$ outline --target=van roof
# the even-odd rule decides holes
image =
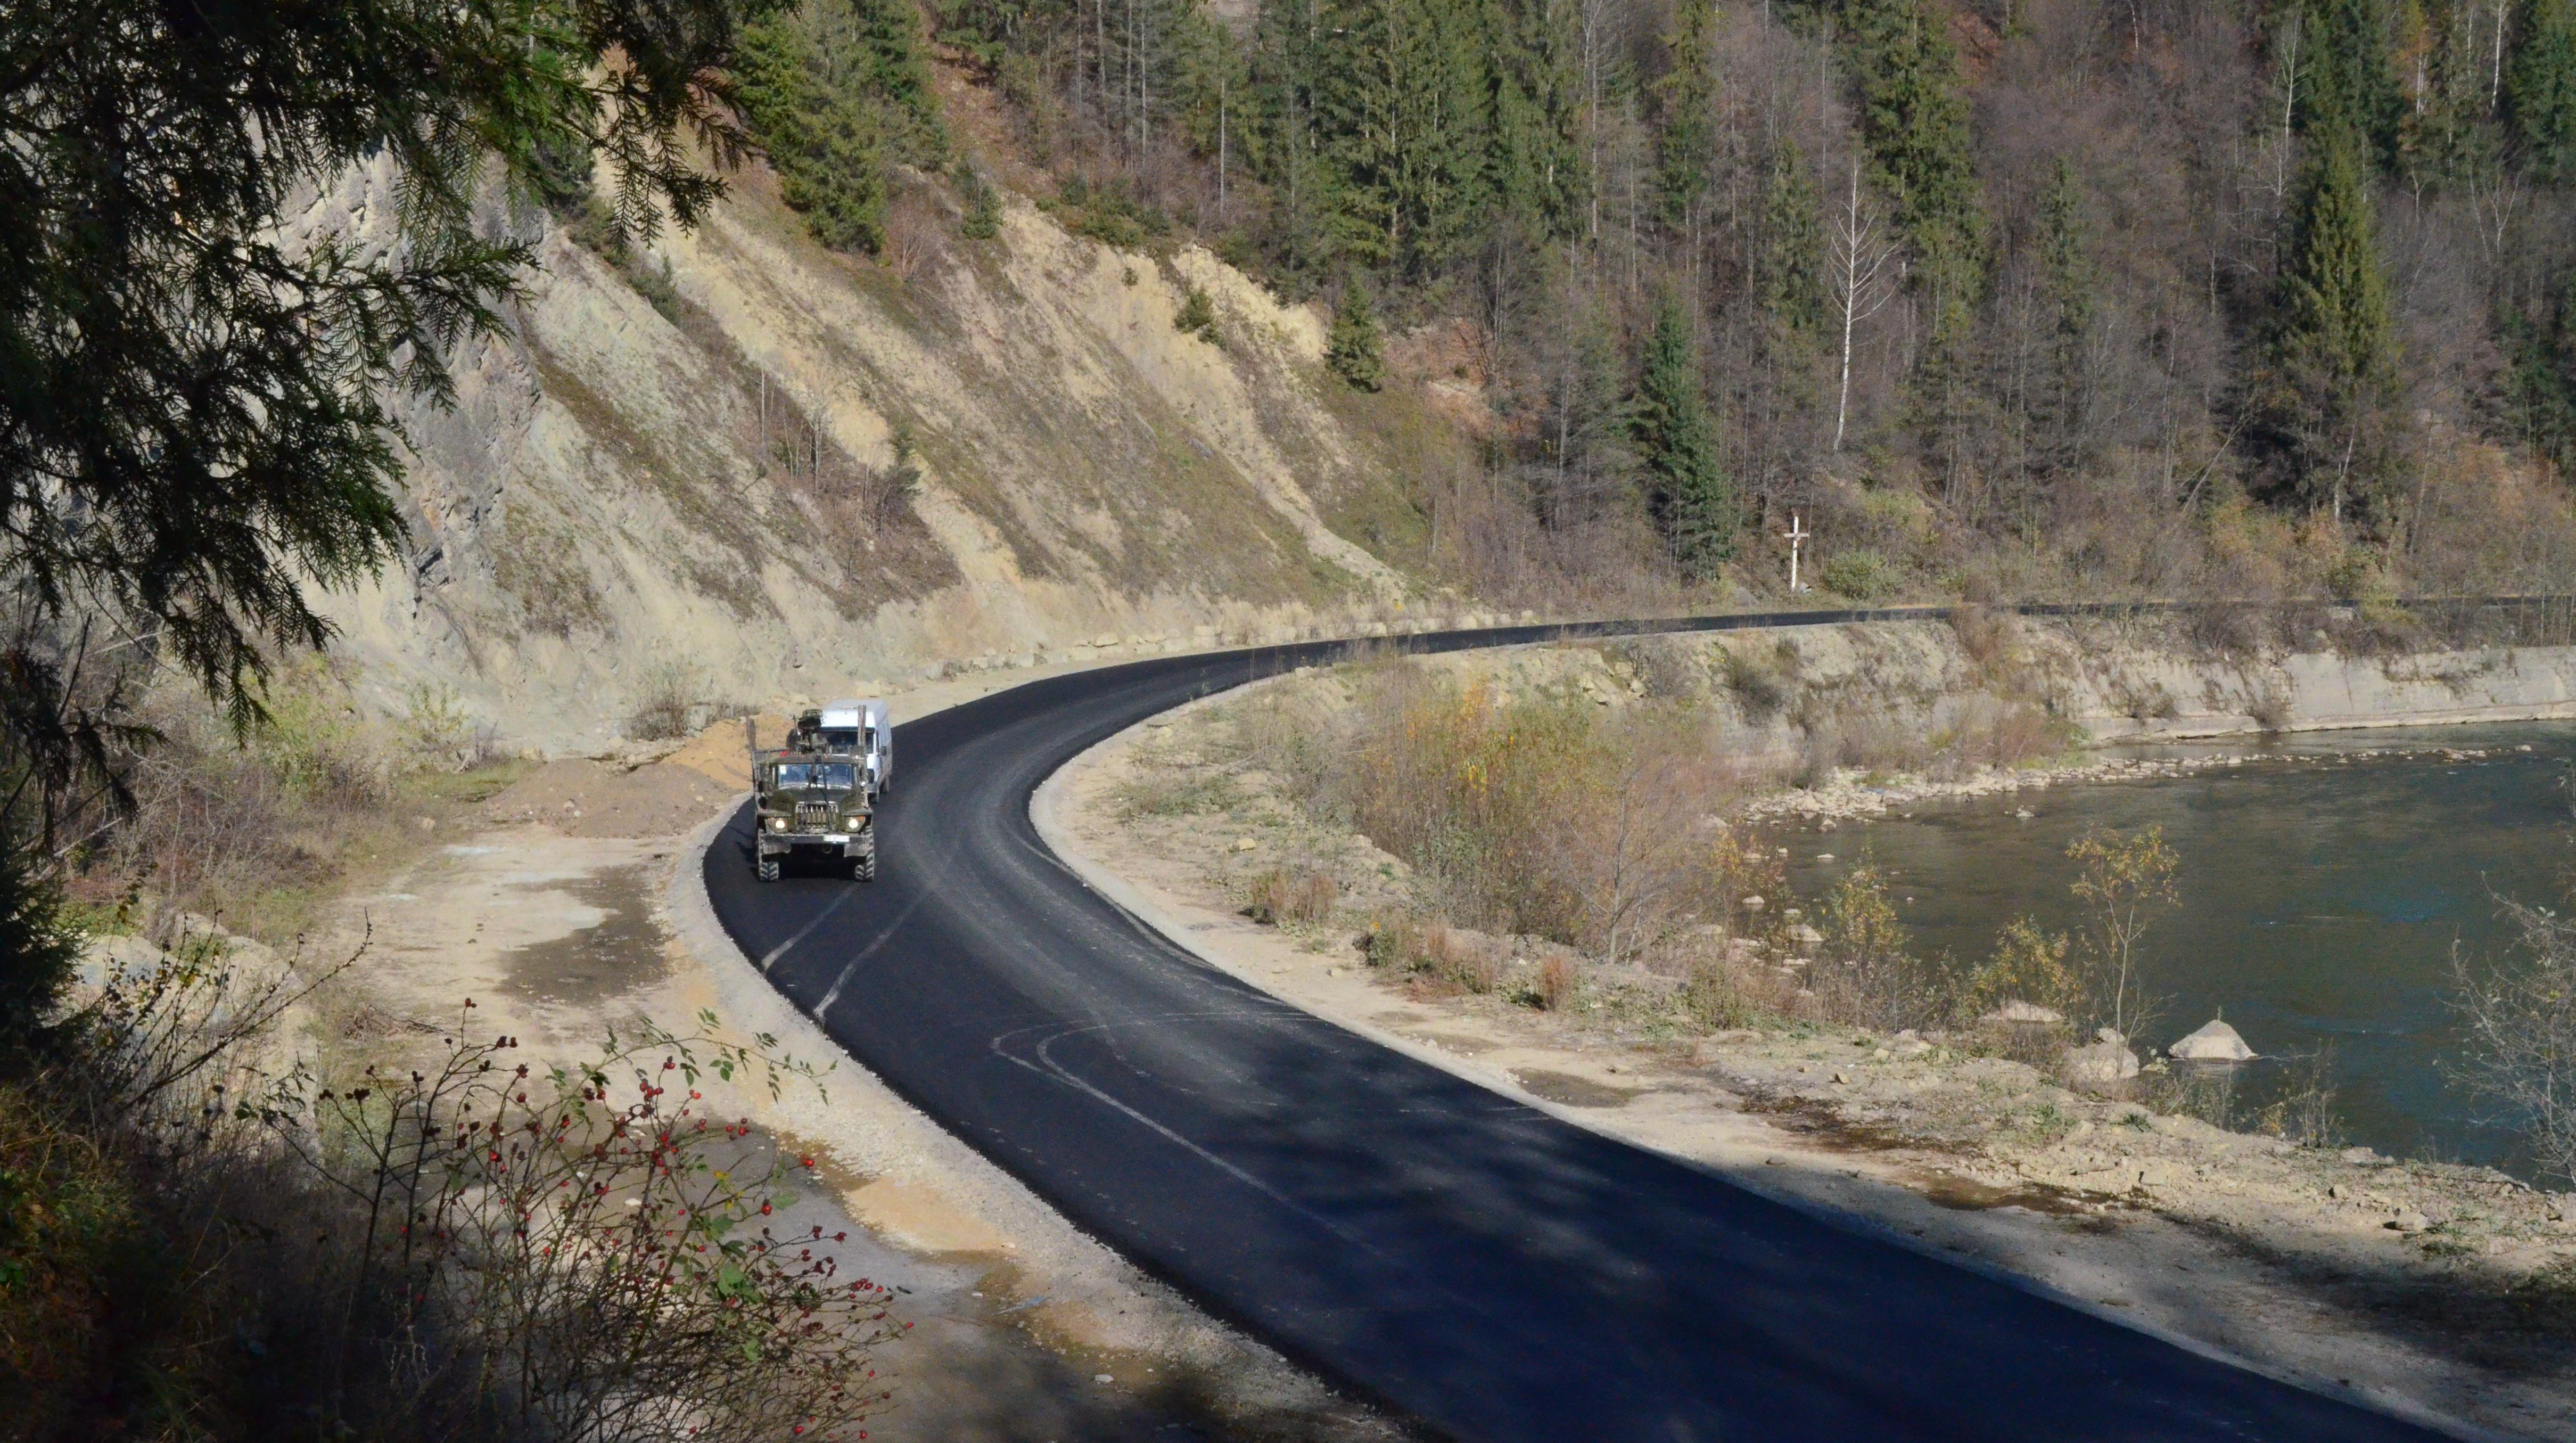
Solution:
[[[886,705],[880,698],[835,700],[819,709],[818,725],[829,728],[851,728],[869,724],[868,719],[872,717],[881,721],[886,713]]]

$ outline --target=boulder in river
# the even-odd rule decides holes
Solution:
[[[2167,1051],[2175,1060],[2212,1062],[2241,1062],[2257,1056],[2235,1029],[2221,1020],[2213,1020],[2175,1042]]]
[[[1995,1010],[1985,1015],[1982,1020],[1993,1022],[2050,1025],[2062,1024],[2065,1020],[2062,1014],[2054,1009],[2016,999],[2004,1002]]]

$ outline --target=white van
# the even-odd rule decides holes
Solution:
[[[799,749],[859,759],[869,792],[880,795],[890,789],[893,770],[892,729],[886,703],[880,699],[850,699],[831,702],[799,719],[796,738],[790,743]]]

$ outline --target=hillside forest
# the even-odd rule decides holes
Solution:
[[[1333,316],[1330,362],[1347,386],[1428,385],[1471,439],[1414,481],[1441,568],[1488,591],[1574,594],[1737,585],[1777,591],[1790,512],[1837,545],[1827,587],[1843,594],[2267,594],[2544,586],[2576,553],[2565,491],[2576,438],[2576,0],[936,0],[806,0],[747,32],[737,100],[796,206],[827,245],[878,252],[909,188],[930,188],[961,239],[992,234],[997,183],[1031,192],[1080,233],[1144,251],[1194,241]],[[1003,121],[973,131],[943,113],[942,95]]]

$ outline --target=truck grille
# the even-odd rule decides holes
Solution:
[[[795,824],[798,831],[817,832],[830,830],[834,819],[834,807],[829,803],[799,802],[795,812]]]

